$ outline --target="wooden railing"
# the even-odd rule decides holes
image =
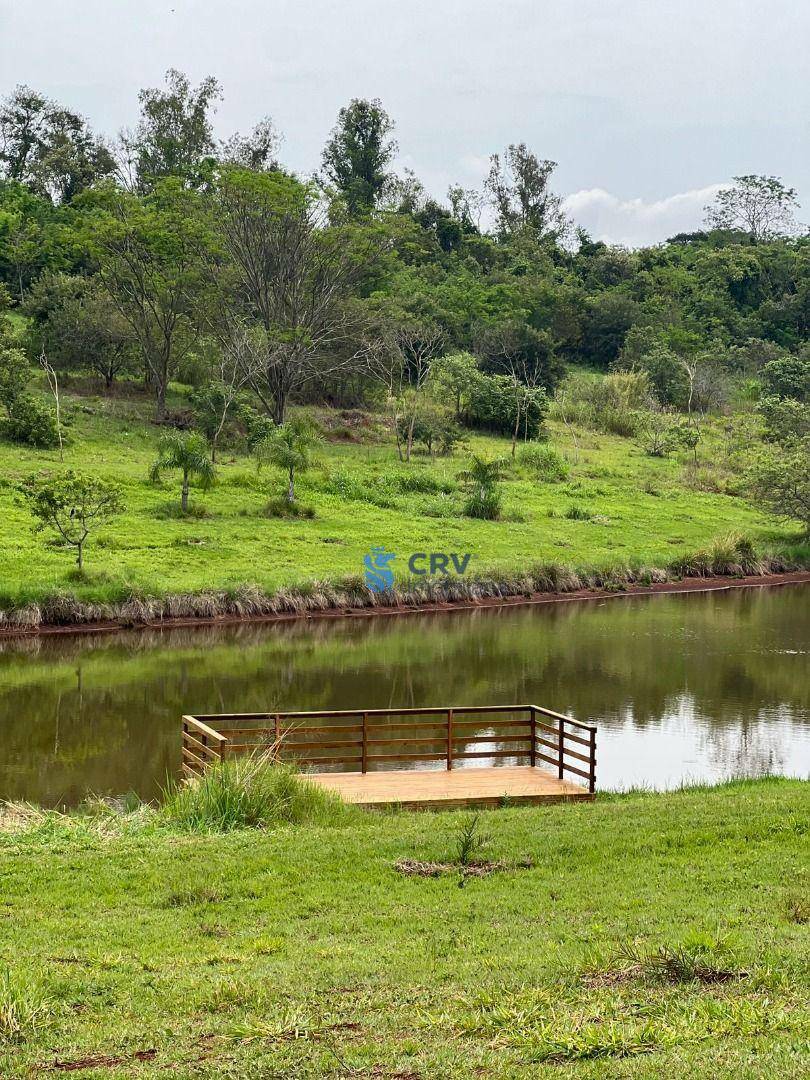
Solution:
[[[596,788],[596,727],[535,705],[502,705],[449,708],[413,708],[197,715],[183,717],[183,771],[186,776],[198,775],[211,763],[231,755],[270,749],[277,759],[295,762],[301,767],[326,766],[365,773],[381,765],[396,769],[398,762],[443,760],[447,770],[460,760],[508,757],[522,759],[531,767],[543,762],[553,766],[562,780],[568,773],[587,781],[591,794]]]

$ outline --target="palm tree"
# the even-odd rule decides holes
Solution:
[[[203,436],[195,432],[189,433],[171,432],[162,436],[159,445],[159,456],[150,469],[150,480],[157,483],[164,471],[177,470],[182,471],[181,508],[184,513],[188,511],[189,482],[191,477],[196,477],[203,489],[207,489],[215,478],[216,470],[208,455],[208,446]]]
[[[502,477],[505,464],[501,459],[488,460],[472,454],[469,467],[460,473],[458,478],[468,484],[473,493],[483,497],[488,493],[494,490],[498,482]]]
[[[311,452],[320,440],[320,435],[312,423],[303,417],[295,417],[284,423],[277,426],[263,439],[257,445],[254,451],[259,468],[267,462],[284,470],[288,476],[287,502],[291,504],[295,502],[295,475],[307,470],[312,463]]]

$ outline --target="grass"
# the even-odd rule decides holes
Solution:
[[[296,826],[191,833],[137,809],[97,828],[98,816],[29,815],[0,836],[3,867],[2,914],[0,1012],[22,1017],[0,1040],[0,1075],[13,1080],[59,1066],[81,1076],[166,1076],[252,1080],[259,1077],[477,1078],[550,1077],[798,1077],[806,1063],[808,1028],[807,927],[792,914],[807,888],[808,785],[799,781],[767,779],[669,793],[599,796],[594,804],[492,810],[474,820],[463,814],[360,813]],[[483,833],[502,872],[474,877],[404,874],[396,866],[404,858],[431,864],[458,857]]]
[[[131,388],[112,397],[72,393],[68,387],[62,397],[71,439],[65,455],[66,466],[99,474],[122,484],[128,511],[89,541],[86,574],[76,579],[71,554],[48,537],[33,534],[29,514],[14,501],[14,485],[32,472],[59,467],[57,454],[0,443],[0,538],[5,556],[0,609],[13,610],[39,605],[51,621],[72,621],[71,603],[130,604],[122,618],[137,618],[138,607],[152,598],[207,593],[229,597],[318,591],[316,583],[362,583],[363,557],[374,544],[396,551],[397,588],[410,587],[403,573],[409,553],[423,551],[471,553],[470,575],[520,578],[528,566],[549,565],[564,571],[599,573],[635,567],[661,568],[708,547],[716,537],[736,533],[752,538],[758,551],[793,547],[791,558],[799,564],[810,560],[810,549],[795,529],[767,520],[735,493],[735,474],[724,467],[725,437],[719,423],[706,428],[702,473],[712,473],[714,491],[702,476],[698,490],[686,458],[649,459],[627,439],[580,430],[575,448],[564,425],[551,424],[551,446],[565,466],[566,478],[542,479],[549,455],[530,446],[510,469],[504,484],[501,520],[469,519],[462,514],[464,495],[456,479],[467,458],[416,458],[410,466],[399,464],[393,444],[379,434],[379,423],[363,429],[362,442],[327,442],[319,453],[319,464],[296,482],[301,505],[311,517],[268,517],[284,490],[284,478],[271,467],[257,474],[247,457],[223,454],[216,487],[192,494],[193,515],[179,515],[179,486],[169,479],[157,488],[146,481],[161,431],[150,422],[150,399]],[[508,456],[507,440],[472,436],[469,449],[486,457]],[[172,405],[184,402],[177,390]]]
[[[185,832],[224,832],[235,829],[257,828],[305,822],[327,822],[338,818],[348,810],[339,797],[304,779],[291,766],[272,763],[272,751],[245,756],[207,769],[199,780],[184,784],[172,783],[165,792],[160,812],[161,818],[173,827]]]

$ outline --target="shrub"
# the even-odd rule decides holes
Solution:
[[[56,416],[52,408],[25,392],[16,398],[10,408],[8,417],[2,421],[1,431],[12,441],[43,449],[51,449],[59,445],[59,435]]]
[[[762,377],[767,395],[779,398],[790,398],[802,402],[810,402],[810,358],[789,355],[769,361],[762,370]]]
[[[519,463],[528,469],[537,479],[551,483],[563,481],[568,477],[568,467],[558,452],[550,446],[529,444],[522,448],[518,456]]]
[[[346,813],[345,805],[336,794],[325,790],[298,774],[292,766],[275,762],[270,753],[266,752],[234,759],[209,767],[201,777],[181,784],[173,783],[165,791],[160,816],[167,825],[185,832],[217,833],[247,828],[261,828],[308,822],[330,823]]]
[[[459,474],[459,478],[466,484],[469,495],[464,507],[464,514],[469,517],[490,520],[495,520],[500,516],[501,500],[498,484],[503,474],[504,463],[499,460],[486,460],[473,454],[468,469]]]
[[[594,516],[592,512],[578,505],[573,504],[564,512],[564,517],[569,520],[588,521],[592,520]]]
[[[30,369],[27,359],[22,351],[14,347],[8,347],[0,344],[0,403],[10,412],[18,398],[23,394],[30,378]]]
[[[468,406],[463,419],[469,426],[511,436],[519,420],[518,436],[526,440],[536,439],[542,434],[544,421],[548,411],[548,401],[542,390],[532,391],[528,387],[522,388],[525,392],[519,402],[513,380],[505,375],[489,375],[479,374],[470,392]]]
[[[286,497],[278,497],[268,501],[263,510],[264,515],[271,518],[304,519],[311,519],[315,517],[315,510],[312,506],[295,502],[290,502]]]
[[[422,445],[431,456],[436,452],[445,455],[451,455],[457,444],[464,440],[463,432],[450,415],[434,407],[426,407],[413,420],[413,427],[411,432],[411,419],[406,415],[399,418],[398,424],[400,441],[406,441],[410,432],[413,442]]]
[[[749,472],[748,483],[754,501],[763,509],[781,519],[796,520],[810,533],[810,440],[810,435],[787,444],[783,447],[769,449],[760,454]]]

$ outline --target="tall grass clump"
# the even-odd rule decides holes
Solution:
[[[528,444],[520,450],[518,457],[519,463],[538,480],[550,483],[560,482],[568,478],[569,472],[567,465],[559,453],[551,446],[539,444]]]
[[[49,1019],[52,1011],[51,1005],[36,987],[22,983],[6,969],[0,977],[0,1043],[20,1043],[30,1036]]]
[[[218,833],[250,828],[267,828],[287,824],[315,823],[332,824],[347,812],[346,804],[334,793],[321,788],[296,772],[293,766],[276,762],[270,751],[230,760],[208,767],[201,777],[181,783],[171,782],[165,791],[160,816],[166,825],[184,832]]]

